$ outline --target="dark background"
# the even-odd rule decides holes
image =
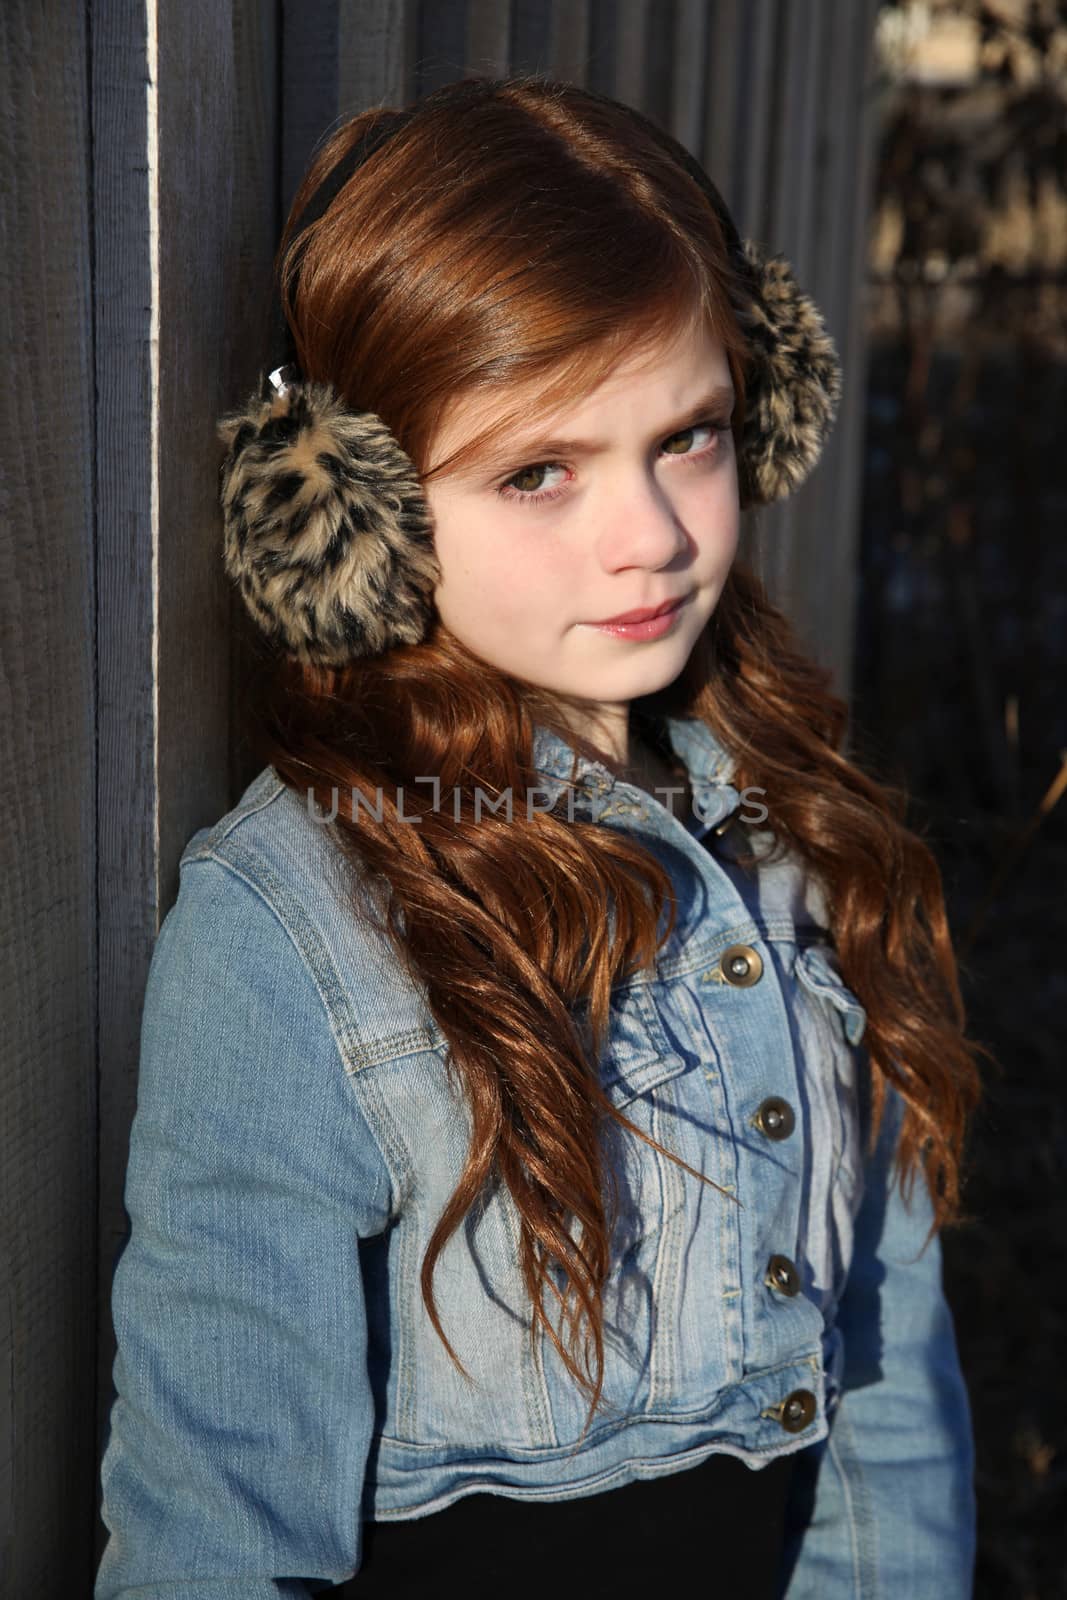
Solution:
[[[1067,1352],[1067,1204],[1064,1199],[1067,975],[1067,805],[1056,785],[1067,780],[1067,712],[1063,694],[1067,641],[1067,114],[1067,7],[950,4],[939,47],[906,44],[909,6],[885,6],[880,21],[886,100],[875,170],[876,194],[867,288],[870,351],[853,708],[856,739],[889,777],[909,788],[912,824],[927,838],[941,866],[971,1032],[994,1052],[1000,1067],[982,1066],[986,1097],[973,1128],[964,1201],[970,1220],[944,1234],[945,1271],[975,1422],[979,1508],[978,1600],[1049,1600],[1067,1594],[1064,1356]]]

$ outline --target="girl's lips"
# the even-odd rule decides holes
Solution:
[[[629,639],[655,639],[667,633],[674,624],[683,605],[691,597],[687,595],[682,597],[668,609],[642,621],[625,623],[616,622],[594,623],[584,624],[603,632]]]

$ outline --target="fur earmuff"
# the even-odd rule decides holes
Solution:
[[[841,370],[835,346],[814,303],[800,289],[790,264],[781,254],[766,259],[751,240],[743,240],[742,251],[751,284],[751,302],[735,308],[748,340],[751,353],[739,470],[742,505],[765,504],[786,497],[803,483],[818,460],[833,422],[841,392]]]
[[[291,384],[269,400],[257,396],[219,421],[216,432],[228,449],[219,470],[224,532],[224,565],[254,619],[273,642],[308,665],[339,666],[354,657],[376,654],[393,645],[421,641],[433,616],[433,591],[441,575],[433,544],[431,518],[414,465],[376,414],[349,410],[328,384]]]

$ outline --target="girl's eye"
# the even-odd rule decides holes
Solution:
[[[719,436],[732,433],[730,425],[707,420],[692,425],[670,436],[664,443],[663,454],[686,463],[703,462],[719,453]],[[547,472],[565,470],[560,462],[541,462],[524,466],[495,490],[500,498],[528,505],[539,504],[557,498],[566,491],[562,485],[549,488],[537,488],[530,480],[537,479]],[[712,438],[699,446],[676,450],[666,448],[676,441],[688,442],[701,433],[711,434]]]
[[[715,433],[727,431],[710,422],[697,423],[671,436],[665,443],[669,444],[675,440],[689,440],[694,434],[704,431]],[[701,451],[690,449],[676,453],[684,455],[690,455],[702,453]]]
[[[525,500],[551,498],[560,491],[556,489],[547,494],[543,492],[533,492],[540,487],[529,480],[540,478],[547,472],[563,470],[559,463],[535,463],[522,468],[509,479],[498,491],[503,498],[513,498]]]

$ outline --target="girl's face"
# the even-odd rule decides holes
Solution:
[[[662,689],[677,678],[718,601],[737,547],[740,516],[735,454],[729,423],[735,393],[723,348],[701,325],[685,328],[653,354],[617,367],[603,383],[543,426],[519,427],[484,459],[426,485],[441,573],[434,597],[442,621],[467,648],[499,668],[549,690],[581,697],[590,708],[583,732],[601,735],[621,760],[626,758],[629,701]],[[434,442],[438,457],[451,452],[491,417],[493,402],[481,395],[452,408]],[[680,601],[663,628],[613,633],[598,622]]]

